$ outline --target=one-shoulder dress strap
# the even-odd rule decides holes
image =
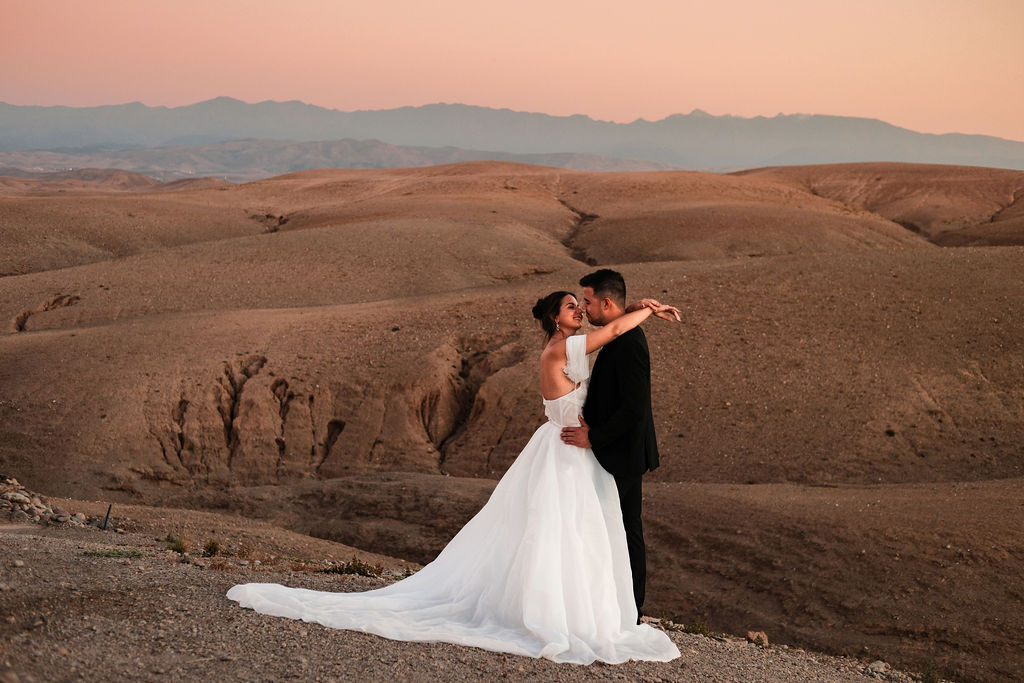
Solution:
[[[590,374],[589,362],[586,352],[586,339],[585,335],[575,335],[566,338],[566,347],[567,363],[564,369],[565,373],[571,381],[578,384],[588,379]]]

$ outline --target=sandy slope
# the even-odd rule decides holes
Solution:
[[[1004,607],[1022,598],[1021,586],[1004,578],[1021,574],[1019,481],[1024,474],[1024,333],[1021,247],[942,248],[936,244],[1016,242],[1019,173],[899,165],[769,169],[740,176],[688,173],[590,174],[514,164],[475,163],[423,169],[306,172],[239,186],[187,187],[128,193],[47,193],[0,198],[0,272],[23,273],[0,278],[0,465],[37,490],[53,495],[230,510],[370,550],[424,562],[472,514],[543,417],[534,387],[538,333],[527,312],[538,295],[573,286],[594,260],[621,268],[634,296],[653,295],[682,305],[685,324],[647,323],[654,367],[654,404],[664,466],[648,478],[648,516],[651,533],[651,612],[734,630],[758,625],[786,642],[863,655],[863,646],[921,670],[931,663],[962,679],[994,679],[1023,664],[1010,639],[1020,625]]]

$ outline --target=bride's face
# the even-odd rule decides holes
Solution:
[[[570,333],[574,333],[582,327],[583,311],[580,307],[576,298],[571,295],[566,295],[562,300],[558,314],[555,319],[560,329]]]

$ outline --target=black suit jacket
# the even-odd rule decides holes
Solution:
[[[650,362],[648,345],[643,331],[638,326],[604,346],[599,352],[592,373],[582,416],[590,427],[589,436],[593,451],[599,463],[615,477],[635,477],[658,467],[659,461],[651,404]]]

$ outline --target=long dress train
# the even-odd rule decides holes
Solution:
[[[626,542],[614,479],[598,464],[591,451],[564,444],[560,438],[561,426],[577,426],[587,389],[589,371],[583,335],[568,338],[566,373],[578,386],[557,400],[544,400],[547,422],[539,428],[497,485],[485,506],[466,524],[434,560],[411,577],[379,589],[358,593],[335,593],[285,587],[277,584],[247,584],[232,586],[226,597],[262,613],[319,623],[329,627],[362,631],[402,641],[442,641],[563,662],[587,664],[597,660],[616,664],[630,659],[669,661],[680,653],[665,633],[646,624],[638,626]]]

